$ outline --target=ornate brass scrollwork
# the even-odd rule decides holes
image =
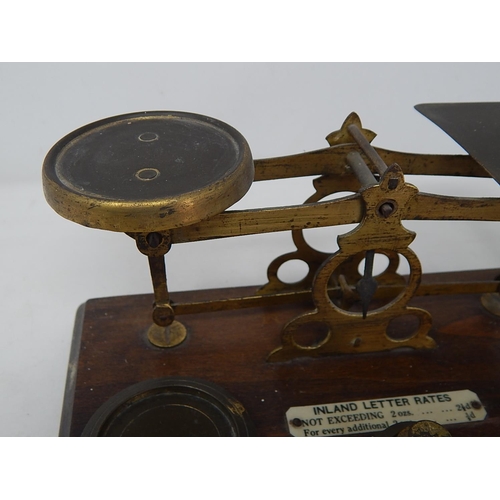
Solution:
[[[364,203],[364,216],[360,224],[353,231],[338,237],[339,251],[329,256],[309,249],[301,232],[296,232],[294,239],[298,248],[297,252],[283,256],[273,262],[270,268],[270,287],[276,287],[277,266],[288,258],[312,258],[308,263],[311,270],[300,286],[312,284],[312,293],[315,309],[295,318],[284,327],[282,333],[282,345],[269,355],[269,361],[283,361],[302,356],[317,356],[323,354],[369,352],[394,349],[398,347],[429,348],[435,347],[435,341],[427,335],[431,326],[431,316],[427,311],[407,305],[419,286],[422,272],[419,260],[409,247],[416,234],[404,228],[401,221],[418,192],[416,187],[405,182],[403,172],[396,163],[384,170],[378,181],[369,179],[370,173],[367,168],[358,177],[363,186],[359,191]],[[396,273],[400,255],[407,260],[410,270],[408,281],[396,297],[390,297],[389,302],[382,305],[377,303],[378,280],[371,276],[360,277],[358,269],[360,261],[364,258],[373,260],[374,253],[381,253],[389,257],[389,267],[379,278],[383,283],[401,284],[404,278]],[[405,319],[414,318],[411,330],[402,335],[394,336],[390,334],[390,325],[396,318]],[[299,332],[308,328],[322,330],[322,334],[314,336],[311,344],[305,345],[297,339]],[[342,289],[341,298],[338,302],[331,299],[328,290],[333,280]],[[354,304],[360,301],[373,303],[371,308],[360,312],[353,309]],[[361,286],[365,278],[371,285],[371,292]]]

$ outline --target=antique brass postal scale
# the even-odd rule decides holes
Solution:
[[[500,184],[500,103],[420,104],[417,109],[454,138],[469,155],[408,154],[371,146],[375,134],[362,126],[357,114],[351,114],[339,130],[327,136],[328,148],[296,155],[254,161],[245,138],[229,125],[205,116],[180,112],[157,111],[127,114],[92,123],[66,136],[49,151],[43,166],[43,187],[49,203],[61,216],[88,227],[126,233],[148,259],[155,294],[89,300],[77,313],[60,433],[66,436],[244,436],[441,435],[468,436],[500,435],[500,270],[423,275],[418,257],[410,248],[416,234],[404,228],[405,219],[500,221],[500,198],[467,198],[426,194],[405,180],[405,175],[492,177]],[[270,232],[290,231],[297,250],[277,257],[268,267],[268,281],[264,286],[171,293],[167,289],[165,256],[173,244]],[[245,194],[254,181],[314,175],[313,192],[303,205],[235,211],[226,210]],[[330,255],[311,248],[303,234],[310,228],[357,223],[356,227],[338,237],[338,251]],[[307,263],[308,273],[300,282],[289,284],[279,279],[279,267],[294,259]],[[373,263],[378,254],[386,256],[388,267],[375,277]],[[406,262],[406,276],[399,272],[401,262]],[[352,193],[332,199],[333,193]]]

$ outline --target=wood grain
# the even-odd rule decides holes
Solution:
[[[410,304],[429,310],[433,317],[432,336],[438,344],[437,349],[416,351],[411,349],[369,354],[327,356],[315,359],[305,358],[279,363],[266,363],[267,355],[280,344],[280,330],[286,322],[310,306],[307,302],[229,311],[184,315],[179,318],[188,328],[188,338],[184,343],[170,350],[153,347],[147,340],[146,332],[150,322],[152,294],[89,300],[76,324],[71,365],[78,368],[68,380],[60,435],[79,436],[94,412],[111,397],[132,384],[149,379],[170,376],[194,377],[215,383],[227,390],[244,405],[256,427],[258,436],[288,436],[285,414],[288,407],[469,389],[478,395],[489,414],[484,422],[452,425],[446,428],[455,436],[500,436],[500,318],[489,313],[481,306],[480,295],[472,295],[415,297]],[[214,299],[253,293],[255,288],[234,289],[173,293],[172,299],[182,301]],[[494,279],[500,274],[499,270],[426,275],[424,283],[443,281]]]

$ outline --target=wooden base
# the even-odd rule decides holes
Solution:
[[[488,312],[481,304],[481,295],[432,296],[415,298],[410,304],[428,310],[433,318],[433,327],[430,333],[439,346],[435,349],[418,351],[409,349],[367,354],[330,356],[317,359],[305,358],[279,363],[266,362],[267,355],[280,344],[280,332],[283,325],[299,313],[309,309],[311,304],[295,304],[231,311],[184,315],[178,318],[187,327],[187,339],[176,348],[156,348],[146,338],[151,319],[152,294],[89,300],[78,312],[69,367],[60,434],[66,436],[79,436],[89,420],[103,403],[132,384],[161,377],[187,377],[201,379],[218,385],[233,395],[246,409],[258,436],[289,436],[285,415],[289,407],[411,395],[469,389],[478,395],[488,414],[484,421],[446,426],[453,436],[500,436],[500,318]],[[174,301],[182,302],[238,296],[253,293],[254,287],[177,293],[172,295]],[[500,274],[499,270],[427,275],[424,282],[494,279]]]

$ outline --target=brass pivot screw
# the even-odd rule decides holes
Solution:
[[[389,178],[388,182],[388,186],[389,190],[395,190],[398,186],[399,182],[398,178]]]
[[[171,324],[174,320],[175,315],[174,311],[172,307],[169,303],[155,303],[153,311],[153,320],[157,325],[162,326],[167,326]]]
[[[148,234],[147,233],[146,240],[148,244],[151,248],[155,248],[159,247],[162,242],[163,238],[161,234],[157,232],[153,232]]]
[[[395,210],[395,204],[389,201],[386,201],[379,206],[378,211],[379,215],[383,217],[383,218],[387,218],[392,214],[393,214]]]

